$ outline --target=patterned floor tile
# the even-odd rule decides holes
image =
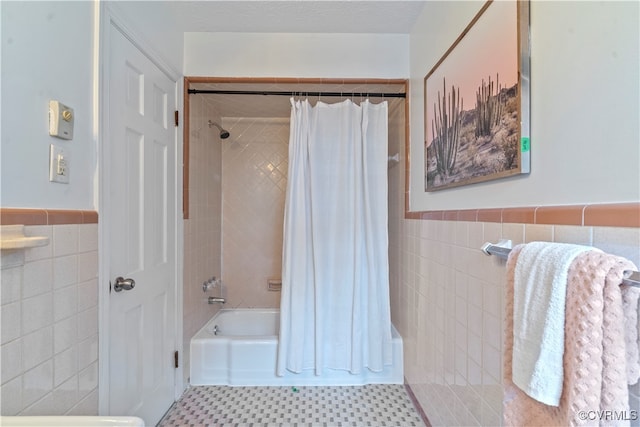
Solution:
[[[211,426],[289,426],[293,427],[306,426],[372,426],[377,427],[396,426],[407,427],[424,425],[402,385],[366,385],[364,386],[315,387],[249,387],[203,386],[191,387],[185,393],[172,407],[159,424],[159,427],[186,426],[200,427]]]

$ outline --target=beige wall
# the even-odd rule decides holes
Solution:
[[[215,276],[219,278],[221,274],[221,143],[217,129],[208,127],[208,120],[220,123],[217,113],[206,102],[205,96],[192,95],[190,98],[189,137],[189,219],[184,221],[184,272],[183,295],[183,325],[184,377],[186,386],[189,373],[189,344],[192,337],[220,308],[220,304],[208,305],[207,300],[208,296],[219,296],[220,288],[212,289],[205,294],[202,289],[203,282]]]
[[[409,36],[405,34],[341,33],[309,33],[295,32],[291,33],[229,32],[186,32],[184,36],[184,74],[192,76],[205,76],[287,78],[369,78],[392,79],[408,77],[409,53]]]
[[[411,32],[410,55],[411,110],[412,180],[411,206],[413,210],[434,210],[629,202],[639,201],[640,195],[640,178],[637,165],[640,155],[640,104],[637,96],[640,91],[640,27],[638,23],[640,3],[636,1],[534,1],[530,3],[531,87],[531,174],[449,190],[424,193],[424,159],[421,153],[424,142],[424,77],[445,53],[484,4],[477,1],[429,1]],[[464,106],[473,104],[474,100],[465,101]]]

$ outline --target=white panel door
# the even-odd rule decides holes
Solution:
[[[110,183],[110,205],[103,210],[108,213],[111,233],[108,237],[110,250],[109,271],[112,288],[110,293],[109,358],[109,395],[110,415],[135,415],[144,419],[147,425],[155,425],[174,401],[175,370],[173,356],[175,349],[175,303],[176,251],[175,247],[176,183],[176,133],[173,121],[175,106],[175,84],[158,67],[115,28],[111,26],[109,54],[109,137],[110,169],[106,175]],[[116,280],[118,276],[135,281],[135,286],[129,290],[115,291]]]

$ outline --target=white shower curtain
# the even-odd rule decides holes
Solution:
[[[367,100],[358,105],[349,100],[335,104],[318,103],[313,108],[308,101],[292,101],[289,152],[288,182],[285,206],[280,335],[277,374],[281,376],[287,370],[297,373],[313,368],[316,375],[321,375],[325,369],[337,369],[359,374],[364,369],[380,371],[391,362],[391,343],[388,275],[387,189],[387,101],[373,105]]]

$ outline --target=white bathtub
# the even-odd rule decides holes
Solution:
[[[99,427],[145,427],[144,421],[137,417],[115,416],[0,416],[0,426],[5,427]]]
[[[279,310],[271,309],[222,309],[190,340],[190,384],[195,385],[281,386],[326,385],[403,384],[403,369],[402,339],[392,324],[392,332],[393,365],[384,367],[382,372],[373,372],[366,369],[358,376],[342,370],[329,370],[320,376],[315,376],[312,369],[299,374],[288,372],[281,378],[275,374],[276,368],[279,322]],[[213,332],[217,325],[217,335]]]

